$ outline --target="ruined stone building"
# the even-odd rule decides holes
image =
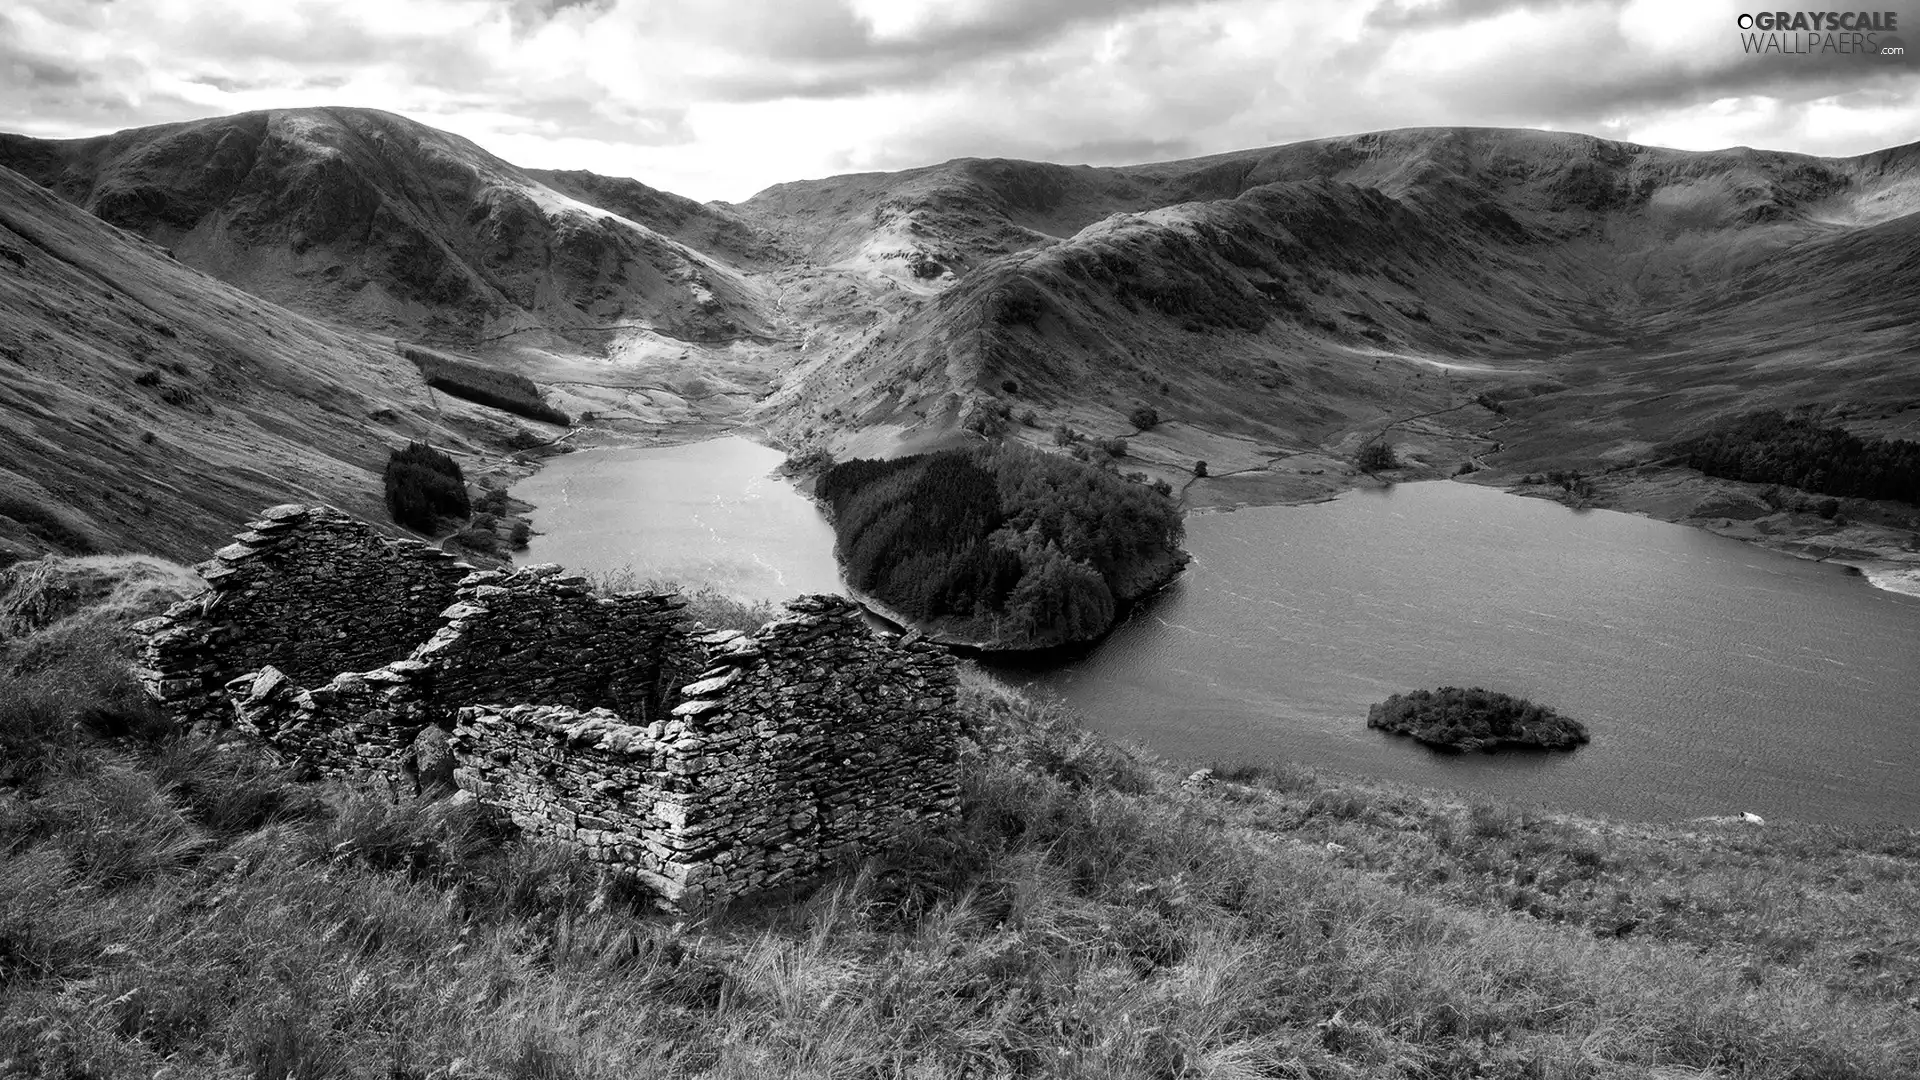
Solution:
[[[708,632],[687,622],[671,594],[601,594],[553,566],[481,572],[417,541],[392,539],[330,507],[288,505],[271,508],[199,569],[207,589],[135,629],[144,636],[143,679],[163,708],[180,723],[238,724],[284,760],[329,775],[379,774],[417,780],[415,746],[430,729],[446,733],[456,785],[530,836],[557,839],[589,859],[643,878],[670,907],[689,908],[796,884],[881,841],[906,822],[950,816],[957,808],[955,673],[952,657],[931,643],[876,634],[839,596],[803,596],[756,633]]]

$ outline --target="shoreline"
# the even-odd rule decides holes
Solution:
[[[925,639],[957,650],[970,658],[985,658],[1008,662],[1032,661],[1081,653],[1096,646],[1122,624],[1134,608],[1146,602],[1172,584],[1192,561],[1192,556],[1181,548],[1182,557],[1171,569],[1133,601],[1117,601],[1114,621],[1096,637],[1083,641],[1062,641],[1023,647],[1011,647],[996,639],[972,639],[959,637],[940,628],[937,624],[923,625],[849,584],[844,561],[839,553],[836,533],[834,560],[844,594],[882,621],[919,634]],[[814,493],[811,476],[793,473],[783,466],[773,474],[787,482],[812,503],[831,528],[833,521],[833,511]]]
[[[1543,499],[1576,509],[1603,509],[1698,529],[1800,559],[1850,567],[1878,591],[1920,598],[1920,533],[1876,524],[1812,524],[1806,515],[1760,507],[1755,493],[1768,486],[1705,476],[1694,471],[1662,467],[1651,473],[1639,469],[1595,475],[1596,495],[1576,505],[1543,485],[1524,485],[1494,469],[1466,476],[1413,476],[1396,482],[1446,480],[1494,489],[1517,497]],[[784,453],[791,451],[766,425],[709,423],[666,424],[651,432],[627,433],[601,428],[576,429],[584,436],[562,453],[604,448],[652,448],[685,445],[734,435]],[[1359,473],[1337,487],[1290,497],[1277,491],[1231,503],[1182,506],[1184,517],[1229,513],[1248,507],[1317,505],[1383,482],[1379,477]],[[1090,646],[1096,641],[1010,650],[924,628],[921,633],[939,642],[983,653],[1030,654]],[[840,578],[847,595],[887,621],[911,628],[915,625],[873,598],[858,595],[846,584],[843,565]],[[548,454],[503,464],[512,472],[509,490],[538,470]],[[781,468],[773,473],[812,501],[831,524],[831,516],[796,475]],[[1141,603],[1178,578],[1178,571],[1134,602]],[[1724,514],[1702,513],[1702,509],[1732,511]]]

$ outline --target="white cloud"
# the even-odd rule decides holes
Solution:
[[[1743,144],[1850,154],[1920,138],[1919,69],[1739,54],[1730,0],[1432,0],[1426,3],[1239,0],[353,0],[95,2],[12,0],[0,13],[0,129],[58,137],[251,109],[329,104],[386,108],[466,136],[517,163],[624,174],[697,197],[741,198],[772,182],[851,169],[904,167],[967,154],[1111,163],[1196,154],[1376,128],[1439,124],[1540,126],[1692,147]],[[1910,22],[1920,29],[1920,0],[1893,0]]]

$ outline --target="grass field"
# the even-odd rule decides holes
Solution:
[[[1227,771],[1206,791],[1187,791],[1178,771],[1087,733],[1057,709],[967,672],[964,817],[950,828],[914,832],[812,891],[775,904],[675,919],[553,849],[504,837],[466,806],[373,787],[294,783],[241,742],[169,731],[148,712],[114,647],[118,608],[83,636],[70,615],[59,651],[7,643],[0,665],[0,1076],[232,1078],[949,1077],[1909,1077],[1920,1074],[1920,834],[1910,829],[1626,825],[1538,814],[1320,774],[1297,765]]]

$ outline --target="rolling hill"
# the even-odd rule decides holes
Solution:
[[[875,426],[908,443],[989,415],[1035,408],[1041,430],[1062,422],[1101,435],[1129,434],[1125,416],[1141,403],[1178,422],[1139,445],[1149,466],[1206,446],[1205,433],[1256,439],[1237,459],[1248,469],[1318,449],[1345,453],[1390,429],[1434,469],[1485,458],[1497,440],[1473,436],[1497,426],[1515,469],[1573,454],[1588,460],[1630,457],[1705,417],[1772,405],[1822,404],[1893,433],[1920,428],[1913,356],[1920,342],[1909,299],[1920,287],[1914,232],[1920,224],[1920,146],[1842,160],[1742,149],[1696,154],[1530,130],[1419,129],[1326,140],[1183,162],[1108,170],[968,160],[910,173],[780,185],[742,206],[762,222],[804,211],[807,227],[791,234],[819,259],[851,265],[874,252],[877,237],[918,242],[926,257],[971,270],[868,335],[849,355],[802,372],[766,410],[790,434],[845,445]],[[1483,390],[1508,403],[1499,413],[1471,404]],[[1395,421],[1438,413],[1408,429]]]
[[[663,197],[629,181],[603,181],[588,174],[549,174],[553,187],[459,137],[374,110],[322,108],[249,113],[69,141],[0,137],[0,162],[114,224],[139,232],[195,268],[303,313],[367,328],[471,344],[518,332],[546,330],[560,336],[615,324],[644,324],[687,339],[731,338],[765,332],[756,292],[731,267],[675,238],[683,235],[736,255],[753,240],[738,223],[683,199]],[[621,212],[581,201],[560,189],[602,191]]]

